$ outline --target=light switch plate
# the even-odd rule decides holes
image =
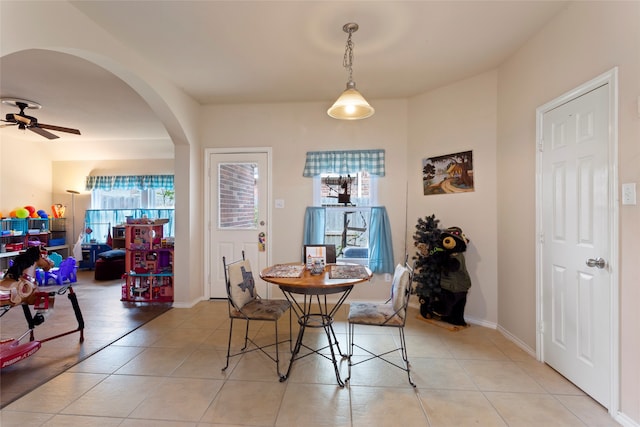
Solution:
[[[276,199],[275,202],[275,208],[281,209],[285,207],[285,203],[284,199]]]

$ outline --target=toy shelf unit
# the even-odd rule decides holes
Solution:
[[[121,301],[144,302],[173,302],[173,270],[174,256],[173,239],[163,237],[163,224],[126,224],[125,229],[125,281],[122,286]]]
[[[52,230],[56,224],[53,219],[45,218],[4,218],[0,220],[1,225],[0,242],[0,269],[5,269],[8,265],[8,261],[30,246],[44,246],[47,250],[52,251],[62,250],[63,252],[68,250],[68,246],[66,246],[64,237],[58,239],[57,232]],[[64,220],[64,217],[56,220]],[[64,221],[61,225],[64,227]]]
[[[50,231],[50,235],[49,246],[58,246],[66,244],[66,218],[51,218],[49,226]]]
[[[25,249],[29,246],[47,246],[49,239],[49,219],[31,218],[7,218],[2,220],[2,234],[1,236],[4,252],[8,252],[19,251]]]

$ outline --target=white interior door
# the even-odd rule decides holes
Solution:
[[[611,290],[612,284],[610,266],[612,252],[610,223],[613,219],[609,200],[610,184],[609,160],[610,128],[609,100],[610,84],[606,84],[544,113],[542,120],[541,187],[542,218],[541,285],[543,360],[603,405],[609,408],[611,389]]]
[[[250,263],[254,276],[258,294],[264,297],[269,297],[267,283],[259,279],[259,272],[268,265],[268,243],[269,169],[268,152],[218,153],[209,153],[209,207],[209,233],[208,240],[210,265],[208,271],[211,298],[227,298],[222,260],[223,255],[229,263],[241,259],[243,250]]]

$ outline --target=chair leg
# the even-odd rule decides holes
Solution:
[[[282,382],[286,380],[286,376],[284,375],[280,372],[279,359],[279,346],[280,342],[279,340],[278,325],[278,321],[276,320],[274,321],[275,335],[275,340],[276,344],[275,346],[276,358],[275,358],[277,374],[279,378],[279,381]]]
[[[244,347],[240,350],[242,351],[246,350],[246,349],[248,345],[248,335],[250,319],[249,321],[247,318],[246,323],[245,336]]]
[[[230,317],[230,326],[228,344],[227,355],[226,360],[226,364],[222,370],[223,371],[225,371],[228,367],[229,366],[230,352],[231,343],[233,326],[234,319]]]
[[[417,385],[413,382],[410,371],[410,365],[406,349],[406,340],[404,332],[404,328],[399,328],[399,332],[401,349],[401,353],[403,361],[404,361],[409,383],[414,387]]]
[[[353,340],[354,334],[354,329],[355,325],[352,323],[348,323],[347,345],[347,349],[348,355],[347,353],[348,363],[348,374],[346,380],[345,378],[345,383],[350,381],[352,364],[352,358],[354,351],[354,344]]]

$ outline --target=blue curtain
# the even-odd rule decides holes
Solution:
[[[174,175],[137,175],[135,176],[87,176],[86,181],[85,190],[89,191],[96,189],[104,190],[123,189],[139,189],[143,190],[150,189],[166,189],[170,190],[174,189]]]
[[[373,273],[393,273],[395,265],[393,255],[393,251],[391,233],[391,227],[387,212],[385,207],[371,207],[371,213],[369,235],[369,266]]]
[[[324,244],[325,219],[326,211],[324,207],[307,207],[305,213],[303,239],[303,245],[314,244]]]
[[[303,177],[311,177],[319,175],[323,173],[332,173],[345,175],[360,171],[365,171],[372,175],[385,176],[385,151],[382,149],[374,150],[327,151],[307,152],[305,165],[303,173]]]
[[[145,214],[148,218],[157,219],[169,219],[169,222],[163,225],[163,237],[175,236],[175,230],[174,226],[175,220],[175,213],[174,209],[91,209],[85,211],[85,228],[90,227],[93,233],[84,235],[84,242],[88,242],[93,238],[99,243],[105,243],[111,227],[126,223],[126,217],[131,216],[135,218],[142,218]]]
[[[369,266],[373,273],[393,273],[395,268],[393,252],[390,222],[385,207],[371,207],[371,214],[369,232]],[[303,238],[303,244],[324,244],[325,220],[325,215],[326,211],[324,207],[307,207],[305,212]]]

